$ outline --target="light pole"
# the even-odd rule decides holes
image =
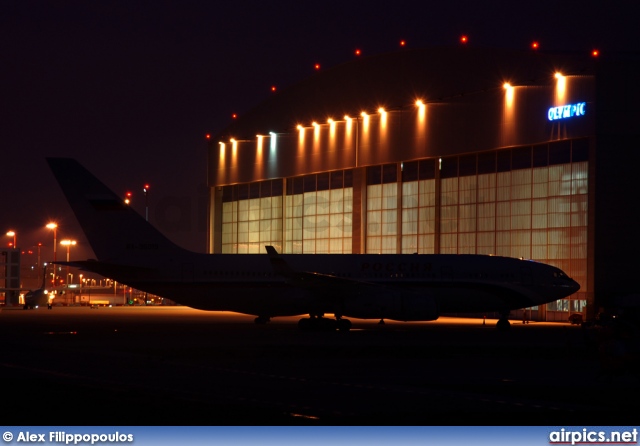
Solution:
[[[148,201],[149,185],[147,184],[145,184],[143,190],[145,198],[145,218],[147,222],[148,220]]]
[[[60,242],[61,245],[65,245],[67,248],[67,254],[66,259],[67,263],[71,260],[70,259],[70,248],[71,246],[75,246],[77,242],[75,240],[71,240],[65,239]],[[68,286],[69,282],[69,265],[67,264],[66,275],[66,277],[65,281]]]
[[[52,281],[52,286],[55,286],[56,276],[56,267],[55,263],[57,259],[56,257],[57,251],[57,243],[56,239],[57,233],[57,224],[53,222],[51,222],[45,226],[48,228],[53,230],[53,252],[54,260],[53,258],[54,266],[54,271]]]
[[[16,236],[17,238],[16,232],[12,230],[9,231],[5,234],[10,237],[13,237],[13,249],[17,249],[16,240]]]

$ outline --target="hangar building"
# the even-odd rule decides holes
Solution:
[[[582,285],[580,291],[568,298],[529,310],[535,320],[567,320],[569,313],[580,312],[589,317],[617,297],[635,293],[640,238],[638,228],[640,212],[636,197],[640,147],[638,70],[638,55],[599,55],[462,47],[407,50],[360,59],[318,73],[276,94],[210,138],[207,169],[210,192],[209,253],[261,253],[268,244],[283,253],[417,253],[486,254],[527,258],[558,266]]]

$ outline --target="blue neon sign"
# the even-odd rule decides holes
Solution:
[[[549,121],[564,119],[580,116],[584,116],[586,112],[586,102],[581,102],[579,103],[566,105],[562,106],[554,107],[549,108],[548,113],[548,117]]]

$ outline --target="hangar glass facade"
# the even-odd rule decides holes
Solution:
[[[364,253],[487,254],[533,259],[557,266],[582,285],[577,299],[559,301],[548,309],[563,311],[581,311],[586,302],[581,296],[587,294],[588,158],[588,139],[584,138],[472,154],[367,167],[364,191]],[[273,245],[280,253],[352,253],[354,226],[354,185],[352,169],[224,187],[222,210],[222,253],[262,253],[265,245]]]
[[[347,253],[392,254],[488,254],[530,259],[558,266],[582,286],[579,292],[567,299],[546,305],[546,320],[566,320],[566,311],[582,311],[587,302],[593,303],[593,278],[594,220],[595,186],[588,175],[595,170],[594,76],[551,74],[545,70],[540,85],[501,85],[473,90],[473,95],[456,95],[444,100],[408,102],[387,112],[382,106],[376,113],[363,112],[312,124],[249,139],[219,139],[211,149],[209,173],[212,190],[210,251],[225,253],[265,253],[264,245],[271,244],[281,253],[302,254]],[[560,117],[550,113],[579,106],[581,113]],[[270,151],[262,150],[268,138]]]
[[[287,187],[285,199],[284,253],[312,253],[321,254],[332,253],[347,254],[352,252],[352,227],[353,203],[352,170],[345,170],[304,176],[287,180]]]

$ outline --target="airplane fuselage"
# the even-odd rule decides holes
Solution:
[[[501,311],[537,305],[562,298],[576,290],[576,284],[557,268],[537,262],[497,256],[469,255],[441,255],[293,254],[280,256],[286,264],[308,275],[288,277],[275,271],[268,255],[258,254],[235,255],[190,254],[181,256],[144,256],[144,270],[134,265],[101,272],[137,289],[162,296],[199,309],[228,311],[267,316],[287,316],[311,313],[339,313],[350,317],[413,320],[435,320],[439,313]],[[429,302],[426,308],[420,300]]]

